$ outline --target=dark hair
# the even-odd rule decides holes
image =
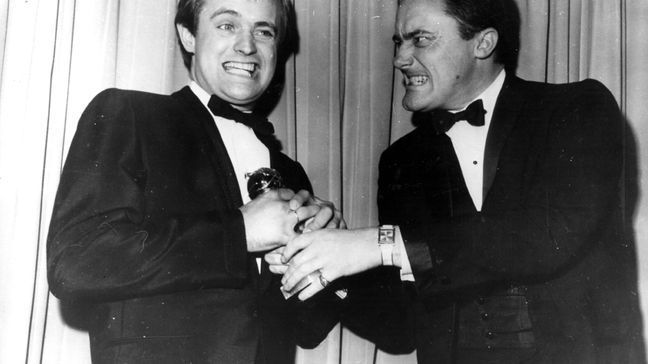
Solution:
[[[177,6],[177,10],[175,18],[175,24],[185,26],[194,36],[197,29],[199,15],[202,9],[203,4],[205,0],[179,0]],[[289,18],[292,14],[292,5],[291,0],[274,0],[278,6],[278,25],[278,46],[281,46],[286,37],[286,31],[288,27]],[[176,33],[182,54],[184,65],[190,70],[191,64],[192,54],[184,49],[177,30]]]
[[[454,18],[459,24],[459,33],[464,40],[472,39],[477,33],[487,28],[493,28],[497,31],[499,36],[495,51],[495,62],[502,64],[508,69],[514,70],[517,64],[520,41],[519,35],[520,29],[520,19],[518,7],[513,0],[443,0],[445,4],[445,10],[446,14]]]

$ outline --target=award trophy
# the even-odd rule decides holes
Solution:
[[[274,169],[264,167],[245,175],[248,179],[247,188],[250,199],[253,199],[267,191],[284,187],[283,181],[279,172]],[[314,282],[319,280],[320,273],[319,271],[315,271],[302,279],[291,291],[285,291],[282,286],[281,291],[285,298],[288,299],[302,290]],[[299,233],[303,232],[306,223],[298,222],[295,226],[295,232]],[[346,297],[346,290],[340,290],[335,293],[341,298]]]

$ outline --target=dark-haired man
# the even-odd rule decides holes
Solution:
[[[177,32],[192,79],[190,85],[169,96],[113,89],[102,92],[91,102],[82,116],[62,174],[48,240],[48,277],[52,292],[66,303],[91,303],[92,321],[89,328],[93,363],[292,363],[297,341],[306,346],[315,346],[328,332],[334,322],[308,321],[298,333],[295,328],[306,320],[306,307],[285,301],[279,290],[279,278],[269,273],[256,254],[284,245],[294,234],[295,223],[314,216],[309,229],[339,225],[340,219],[333,209],[310,196],[311,185],[301,166],[278,151],[270,122],[252,112],[274,75],[280,42],[286,32],[287,0],[180,0],[176,20]],[[247,191],[245,175],[261,167],[273,167],[281,173],[286,189],[267,192],[250,202]],[[318,311],[317,319],[326,316]]]
[[[381,157],[378,204],[382,227],[343,231],[319,231],[302,235],[287,245],[281,263],[274,254],[267,256],[288,290],[307,273],[318,269],[325,282],[383,265],[399,267],[404,280],[413,280],[415,286],[411,308],[419,363],[550,363],[643,362],[641,323],[636,294],[634,248],[624,236],[619,189],[622,166],[623,120],[614,98],[600,82],[589,80],[560,86],[524,81],[513,74],[519,24],[515,4],[507,0],[402,0],[399,5],[394,36],[397,49],[393,64],[403,75],[405,91],[403,106],[416,113],[418,128],[389,147]],[[299,296],[304,300],[322,288],[313,285]]]

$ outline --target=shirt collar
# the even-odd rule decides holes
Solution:
[[[479,99],[481,98],[484,105],[484,110],[486,111],[485,120],[486,123],[490,123],[498,96],[503,86],[506,74],[505,70],[503,68],[498,75],[488,88],[481,93],[475,100]]]
[[[195,81],[191,80],[189,84],[189,87],[198,98],[205,107],[211,112],[208,105],[211,98],[211,95],[206,91],[198,84]],[[247,111],[241,111],[244,113],[249,113],[253,111],[249,111],[245,110]]]
[[[499,94],[503,86],[505,79],[506,73],[504,69],[502,69],[492,83],[480,94],[468,103],[466,107],[458,110],[449,110],[454,113],[462,111],[466,109],[468,105],[477,100],[481,99],[483,104],[484,109],[486,112],[484,122],[485,120],[485,126],[488,126],[492,117],[495,106],[496,101]]]
[[[194,80],[190,81],[189,86],[192,91],[198,98],[204,106],[208,108],[208,104],[211,96],[200,86],[194,81],[192,81]]]

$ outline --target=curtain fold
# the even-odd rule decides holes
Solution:
[[[350,228],[378,225],[378,217],[376,204],[378,175],[377,170],[380,154],[389,144],[391,102],[393,82],[393,69],[391,62],[394,47],[391,39],[393,32],[393,25],[397,7],[396,2],[387,0],[366,1],[362,0],[350,0],[344,4],[344,24],[340,32],[343,37],[342,47],[344,60],[339,72],[345,76],[342,88],[343,99],[342,122],[342,169],[337,171],[341,176],[343,199],[341,206]],[[415,362],[405,357],[397,357],[377,352],[374,344],[345,329],[342,334],[341,351],[341,363],[400,363]]]
[[[627,143],[635,143],[639,163],[635,166],[627,166],[638,170],[628,176],[627,183],[632,186],[630,190],[632,198],[632,188],[637,188],[640,199],[637,208],[631,210],[628,218],[633,220],[638,251],[639,267],[639,294],[644,320],[644,341],[648,336],[648,326],[646,318],[648,314],[648,169],[648,109],[645,104],[648,97],[648,68],[645,63],[648,58],[648,26],[645,21],[648,17],[648,2],[641,0],[628,0],[622,3],[623,7],[622,14],[625,20],[622,34],[626,44],[631,46],[626,46],[623,53],[624,57],[622,65],[623,70],[622,89],[624,95],[621,100],[622,110],[628,121],[630,131],[626,133],[628,137]]]
[[[395,2],[387,0],[368,1],[354,0],[346,2],[346,35],[344,44],[345,56],[344,67],[340,69],[344,77],[342,122],[343,126],[342,143],[343,167],[341,171],[344,197],[342,206],[351,227],[359,227],[377,224],[377,210],[375,206],[377,194],[377,168],[356,168],[362,165],[377,167],[380,153],[389,145],[389,123],[391,108],[391,93],[393,74],[391,59],[393,52],[393,44],[391,40],[396,9]]]
[[[109,0],[99,1],[65,0],[0,0],[0,323],[0,363],[89,363],[89,341],[86,333],[77,329],[47,290],[45,259],[45,241],[60,171],[80,115],[92,97],[107,86],[169,93],[185,85],[188,79],[178,50],[173,22],[176,0]],[[380,153],[391,143],[413,129],[410,113],[402,109],[401,75],[394,71],[391,62],[394,50],[391,39],[396,8],[394,0],[296,0],[295,11],[300,40],[298,52],[285,63],[283,92],[270,115],[286,153],[302,163],[312,180],[317,195],[334,202],[342,210],[351,228],[377,224],[377,167]],[[522,20],[518,76],[532,80],[560,83],[596,77],[614,93],[628,121],[628,144],[635,143],[639,164],[627,178],[641,190],[648,190],[648,121],[648,110],[643,106],[648,95],[648,70],[644,64],[648,56],[648,3],[644,0],[517,0]],[[375,351],[375,346],[338,325],[316,350],[298,350],[296,363],[415,363],[415,354],[395,356]],[[636,210],[631,211],[639,249],[641,293],[648,291],[648,199],[641,194]]]
[[[0,307],[0,321],[4,327],[0,331],[0,362],[7,363],[25,361],[30,351],[30,340],[31,323],[41,324],[44,313],[41,297],[46,290],[38,264],[44,251],[38,243],[41,232],[40,222],[42,203],[43,175],[42,171],[50,101],[52,61],[57,15],[57,2],[20,2],[0,5],[3,13],[3,43],[2,72],[0,88],[0,225]],[[37,312],[32,311],[32,307],[38,307]]]
[[[341,206],[342,197],[341,176],[339,172],[341,168],[341,73],[331,71],[340,69],[341,47],[339,35],[341,8],[340,0],[295,1],[296,18],[299,35],[299,48],[292,61],[294,65],[294,73],[287,75],[294,78],[294,89],[284,89],[284,93],[294,93],[294,113],[294,119],[271,118],[274,124],[286,122],[295,128],[294,139],[287,141],[288,149],[295,149],[294,157],[301,162],[311,180],[315,193],[323,198],[334,202],[336,206]],[[298,350],[296,363],[338,363],[340,359],[340,343],[343,338],[342,328],[338,324],[328,336],[315,350]]]
[[[295,1],[298,29],[317,29],[317,31],[300,31],[299,51],[295,58],[295,118],[294,122],[296,131],[296,157],[304,166],[318,194],[340,205],[340,187],[339,178],[340,162],[340,82],[339,73],[331,71],[339,69],[340,49],[338,34],[340,5],[339,0]]]

